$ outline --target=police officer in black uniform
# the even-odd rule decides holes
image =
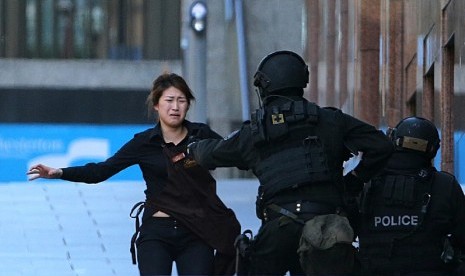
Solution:
[[[361,202],[362,224],[359,237],[360,247],[359,251],[363,275],[455,275],[451,272],[459,262],[460,251],[465,249],[465,198],[462,190],[455,177],[449,173],[437,171],[432,162],[440,146],[439,134],[433,123],[421,117],[409,117],[402,120],[388,134],[395,146],[395,150],[382,174],[374,178],[365,187]]]
[[[239,130],[222,140],[208,139],[189,145],[189,153],[203,166],[210,169],[218,167],[237,167],[241,169],[251,169],[260,182],[257,198],[257,215],[263,222],[251,247],[250,275],[284,275],[288,270],[292,275],[303,274],[297,252],[304,222],[318,215],[335,214],[346,215],[345,196],[349,192],[356,194],[360,192],[364,183],[384,167],[393,149],[392,145],[385,135],[374,127],[334,108],[323,108],[303,98],[303,89],[307,86],[309,74],[307,66],[302,58],[294,52],[286,51],[278,51],[268,55],[262,60],[254,77],[254,84],[258,89],[263,106],[254,112],[250,121],[246,121]],[[343,162],[359,152],[363,153],[360,164],[343,179]]]

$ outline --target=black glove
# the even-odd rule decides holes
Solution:
[[[234,243],[234,247],[238,250],[240,255],[244,258],[248,258],[250,255],[249,256],[250,251],[249,251],[253,238],[252,230],[248,229],[241,234],[237,236]]]
[[[351,171],[344,176],[344,183],[345,189],[348,194],[352,196],[358,196],[359,194],[362,190],[364,186],[364,182],[355,175],[354,175],[353,171]]]
[[[187,143],[186,154],[188,156],[192,156],[191,146],[201,140],[198,137],[194,136],[189,136]]]

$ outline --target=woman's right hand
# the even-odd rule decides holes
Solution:
[[[57,169],[53,168],[40,164],[32,166],[25,174],[30,175],[29,180],[30,181],[40,178],[52,179],[56,179],[60,178],[63,172],[61,169]]]

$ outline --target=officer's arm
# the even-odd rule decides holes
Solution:
[[[462,250],[462,254],[465,254],[465,222],[464,224],[465,218],[465,198],[464,193],[462,188],[456,179],[454,180],[453,189],[451,195],[450,201],[453,207],[452,213],[454,214],[453,222],[454,226],[451,233],[455,244]]]
[[[343,126],[345,129],[345,145],[354,153],[363,152],[362,157],[359,163],[354,169],[356,176],[365,182],[382,170],[385,166],[394,149],[392,142],[388,138],[382,131],[378,130],[373,126],[359,120],[347,114],[343,114]]]
[[[189,154],[202,166],[210,170],[219,167],[236,167],[240,169],[248,169],[243,155],[246,145],[243,140],[241,142],[241,130],[233,133],[224,139],[205,139],[189,145]]]

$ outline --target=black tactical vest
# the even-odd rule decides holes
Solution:
[[[268,199],[280,191],[314,183],[333,182],[333,175],[328,160],[327,150],[333,148],[331,144],[338,139],[328,139],[324,144],[318,126],[321,109],[315,104],[304,101],[291,101],[278,106],[272,106],[256,110],[252,117],[251,124],[254,146],[258,149],[260,160],[254,169],[254,173],[261,182],[261,192],[265,194]]]
[[[394,272],[398,273],[415,271],[420,267],[427,270],[443,268],[440,258],[444,237],[425,231],[428,225],[428,208],[432,199],[432,186],[443,181],[441,174],[432,170],[423,169],[411,174],[397,174],[393,172],[374,178],[365,190],[361,202],[362,224],[359,237],[360,251],[360,260],[365,271],[365,275],[371,275],[375,273],[385,273]]]

